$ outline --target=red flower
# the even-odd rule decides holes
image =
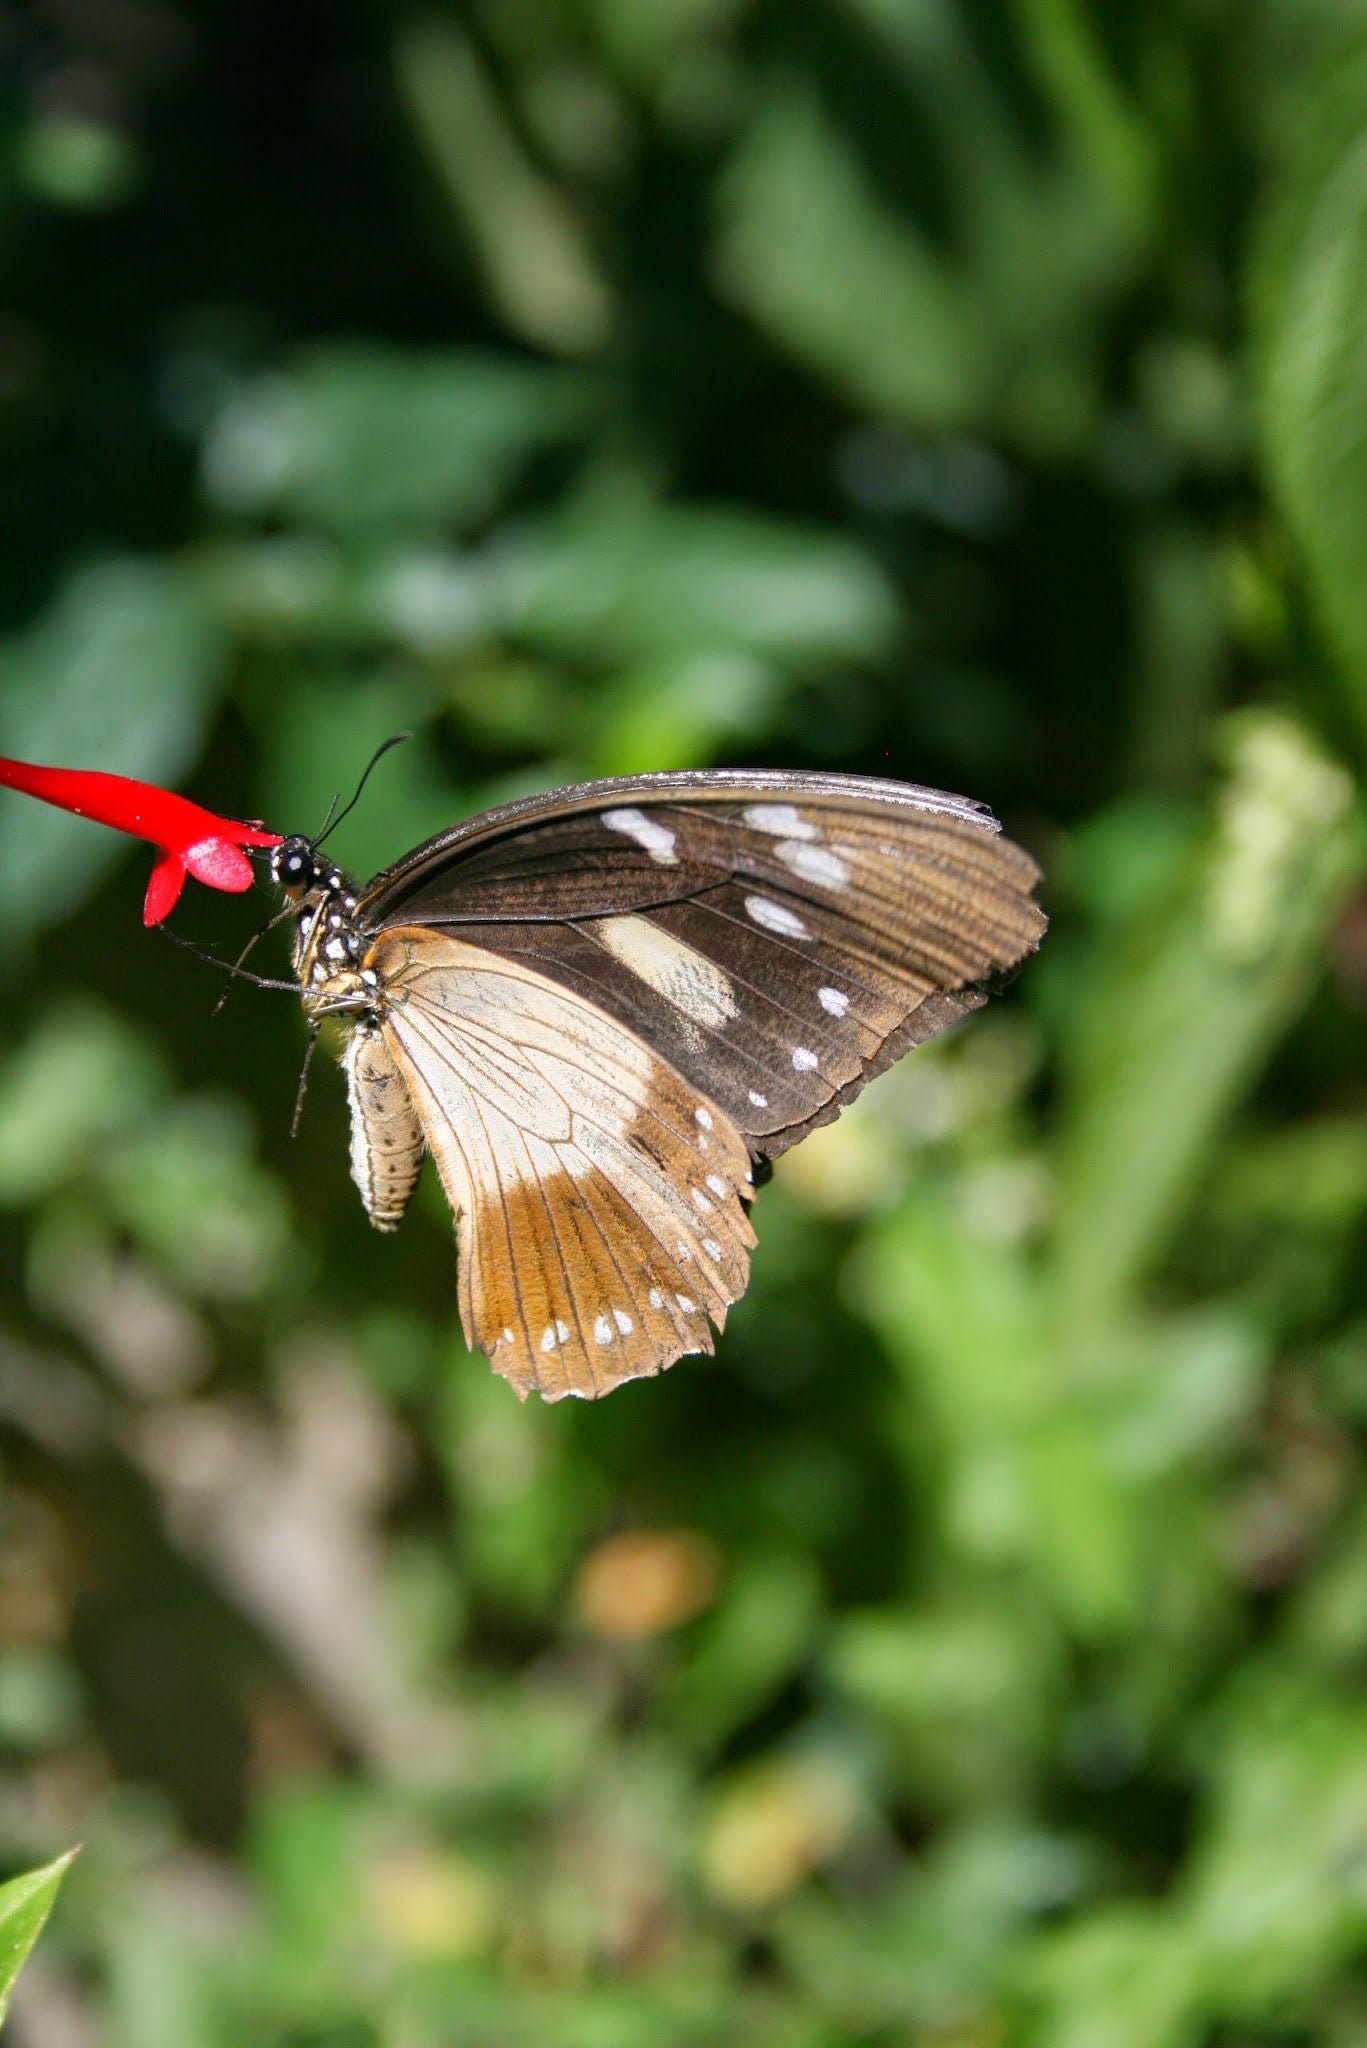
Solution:
[[[178,899],[187,873],[209,886],[237,894],[251,887],[254,871],[242,848],[275,846],[282,837],[259,826],[222,818],[182,797],[157,786],[107,772],[35,766],[0,756],[0,782],[88,818],[147,839],[160,849],[149,882],[144,904],[144,925],[152,926],[166,917]]]

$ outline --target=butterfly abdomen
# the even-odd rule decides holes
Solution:
[[[351,1113],[351,1172],[373,1225],[387,1232],[397,1227],[417,1179],[424,1150],[423,1134],[406,1086],[380,1033],[360,1024],[351,1033],[343,1055]]]

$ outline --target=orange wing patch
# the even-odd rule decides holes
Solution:
[[[429,928],[399,926],[380,935],[366,959],[380,980],[384,1038],[402,1075],[457,1219],[460,1312],[465,1335],[522,1394],[597,1396],[627,1379],[656,1374],[684,1353],[712,1350],[708,1318],[719,1327],[748,1281],[750,1164],[744,1141],[723,1114],[632,1032],[543,975]]]

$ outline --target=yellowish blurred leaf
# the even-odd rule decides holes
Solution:
[[[703,1844],[702,1865],[708,1888],[724,1903],[742,1910],[772,1905],[843,1848],[852,1834],[857,1815],[856,1791],[848,1775],[832,1759],[807,1756],[784,1759],[748,1776],[724,1793],[714,1813]]]

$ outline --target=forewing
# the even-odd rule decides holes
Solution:
[[[708,1317],[719,1327],[748,1280],[750,1164],[746,1144],[721,1111],[629,1030],[541,973],[430,928],[397,926],[381,934],[366,958],[382,989],[382,1027],[456,1214],[460,1311],[467,1341],[481,1347],[521,1394],[596,1396],[631,1378],[658,1373],[685,1352],[712,1350]]]
[[[1031,895],[1039,870],[979,805],[940,792],[846,777],[726,773],[709,776],[649,776],[587,786],[475,820],[410,855],[368,890],[360,913],[375,925],[394,917],[438,926],[544,975],[643,1039],[724,1112],[757,1155],[774,1156],[832,1115],[891,1060],[984,1000],[977,984],[1015,964],[1039,943],[1045,921]]]

